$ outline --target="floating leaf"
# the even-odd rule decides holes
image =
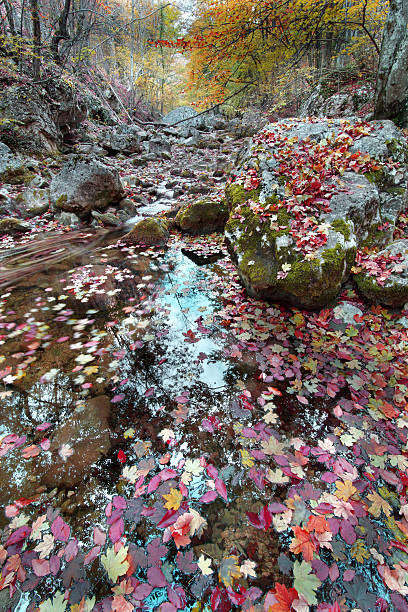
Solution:
[[[101,555],[101,561],[108,574],[108,575],[112,582],[116,583],[118,577],[124,575],[129,568],[129,563],[126,558],[127,557],[128,547],[123,545],[116,554],[113,547],[107,549],[106,555]]]

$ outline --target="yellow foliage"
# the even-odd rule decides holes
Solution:
[[[306,73],[316,69],[316,63],[330,63],[339,53],[354,55],[372,49],[378,51],[388,5],[382,0],[291,0],[262,0],[201,0],[198,5],[198,17],[193,25],[188,39],[190,50],[188,87],[198,96],[203,105],[222,102],[229,94],[254,85],[269,95],[281,79],[293,79],[295,66]],[[346,46],[339,41],[348,41]],[[309,66],[304,65],[307,57]]]

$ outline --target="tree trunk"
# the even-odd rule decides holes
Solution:
[[[31,13],[33,32],[33,40],[34,44],[33,53],[33,75],[35,79],[40,79],[41,61],[41,28],[39,12],[39,4],[38,0],[30,0],[31,9]]]
[[[396,120],[402,126],[406,126],[408,122],[408,28],[408,0],[389,0],[389,12],[383,36],[377,76],[375,108],[374,115],[377,119],[387,118]]]
[[[54,60],[57,64],[61,64],[61,59],[59,55],[59,45],[62,40],[69,40],[69,36],[67,26],[69,13],[71,4],[71,0],[65,0],[64,7],[62,12],[58,20],[58,26],[53,37],[51,41],[51,52]]]
[[[13,37],[16,36],[15,24],[14,19],[13,10],[8,0],[2,0],[2,3],[5,9],[9,26],[10,33]]]

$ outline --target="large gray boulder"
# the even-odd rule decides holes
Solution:
[[[310,94],[301,106],[300,113],[301,117],[313,116],[334,118],[335,117],[348,117],[353,116],[361,112],[367,104],[373,101],[374,95],[374,89],[370,84],[364,83],[358,84],[351,92],[344,88],[337,92],[330,92],[324,84],[320,83]]]
[[[163,119],[163,122],[171,126],[183,121],[182,125],[186,127],[188,126],[192,126],[196,127],[199,122],[198,113],[194,108],[186,106],[182,106],[174,109],[167,114]]]
[[[357,286],[361,294],[369,300],[377,303],[381,303],[391,307],[399,307],[408,302],[408,240],[402,239],[394,242],[378,253],[373,253],[371,257],[372,262],[379,262],[380,266],[377,269],[374,265],[364,269],[355,278]],[[386,274],[384,274],[379,271],[385,261]]]
[[[58,174],[52,179],[50,187],[50,201],[57,210],[71,212],[81,218],[88,216],[92,210],[105,210],[110,205],[119,202],[125,195],[118,170],[110,168],[98,161],[89,159],[74,158],[66,164]]]
[[[237,176],[227,188],[226,197],[231,212],[225,231],[227,243],[241,279],[250,294],[256,298],[289,303],[296,306],[313,309],[327,305],[338,294],[354,263],[357,247],[383,244],[389,241],[398,213],[404,209],[407,178],[405,170],[397,165],[391,166],[387,160],[398,161],[407,148],[404,137],[391,122],[374,122],[368,125],[358,121],[334,120],[304,120],[294,119],[270,124],[252,140],[248,147],[241,152],[236,170]],[[363,151],[359,151],[360,140]]]
[[[141,144],[143,134],[137,126],[124,124],[114,129],[107,135],[107,137],[102,144],[105,149],[117,153],[131,154],[134,153],[140,153],[142,149]]]
[[[171,146],[167,139],[165,139],[159,136],[156,136],[147,140],[142,143],[143,149],[146,153],[154,156],[160,158],[165,158],[169,159],[171,151]]]

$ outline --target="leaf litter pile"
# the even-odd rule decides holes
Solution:
[[[0,589],[24,603],[23,609],[45,612],[218,610],[283,611],[407,610],[408,578],[408,416],[406,411],[408,386],[407,340],[408,314],[365,305],[349,284],[335,307],[313,313],[252,300],[243,290],[219,235],[187,240],[174,232],[167,250],[127,247],[122,242],[100,249],[74,268],[30,278],[2,294],[0,327],[2,500],[3,504]]]

